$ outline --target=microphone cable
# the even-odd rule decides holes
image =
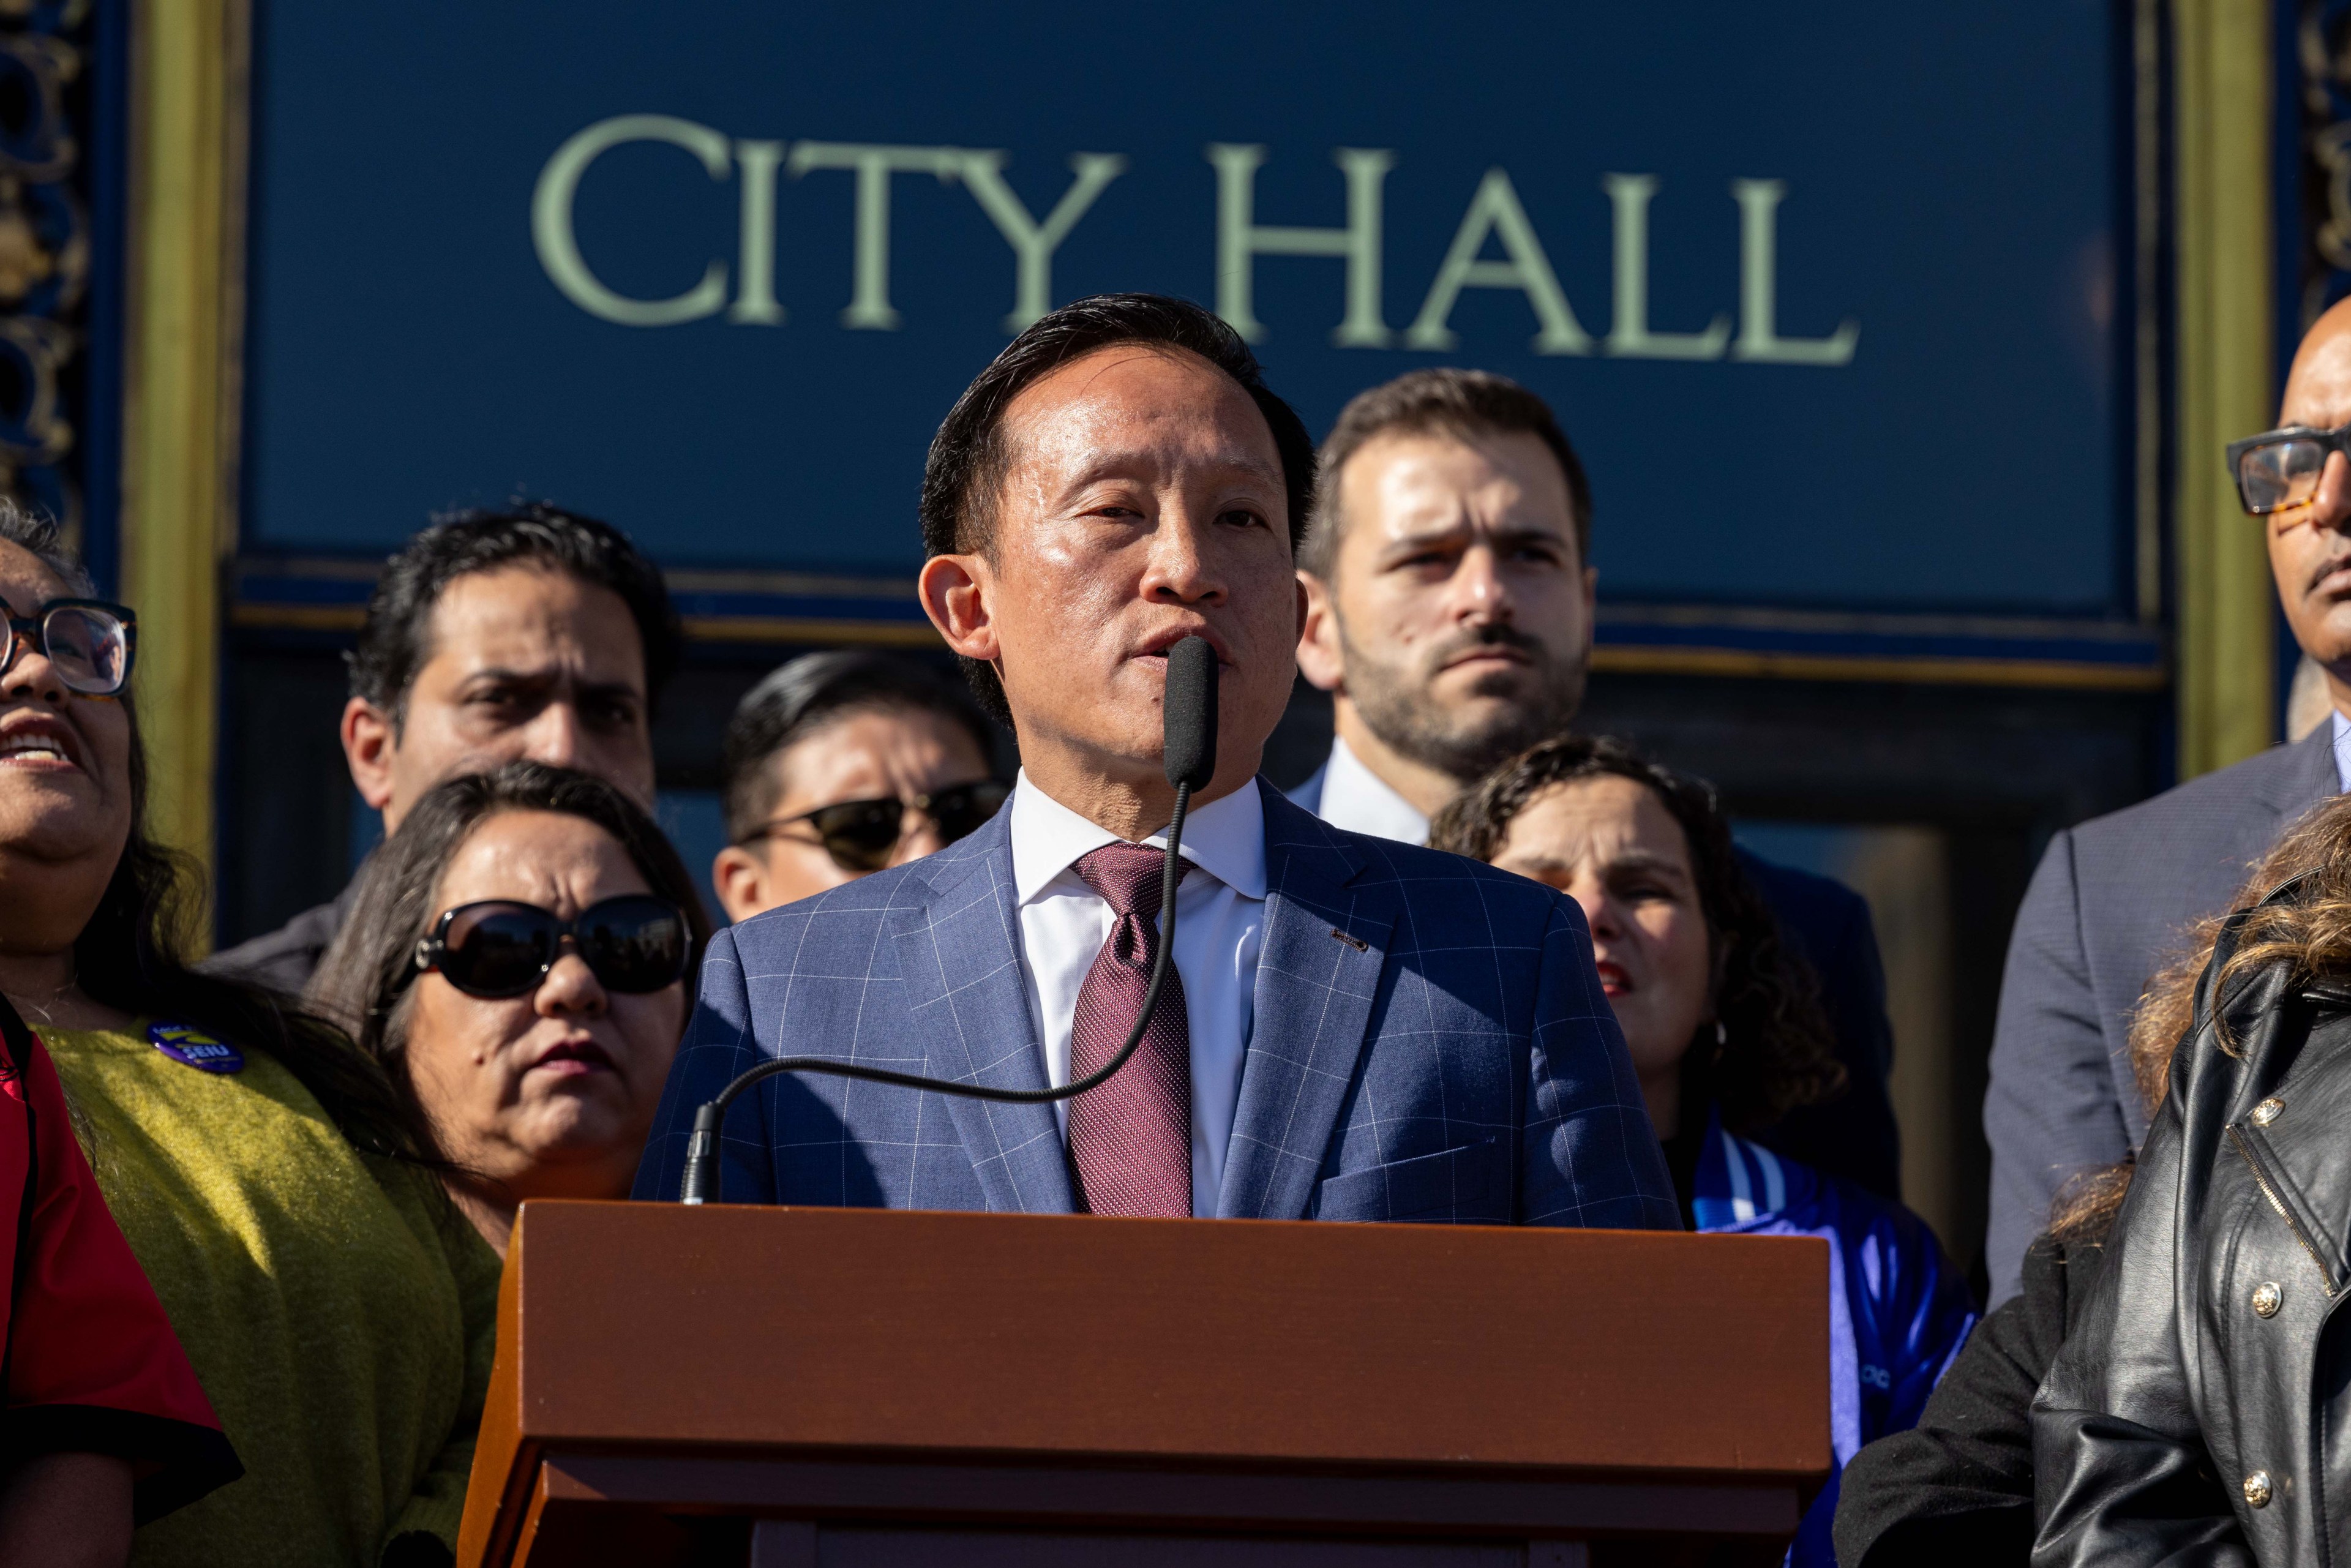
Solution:
[[[1136,1052],[1169,970],[1176,933],[1179,851],[1191,793],[1213,776],[1217,748],[1217,659],[1207,641],[1194,635],[1169,648],[1164,704],[1165,772],[1176,792],[1164,857],[1159,946],[1137,1017],[1123,1045],[1099,1070],[1058,1089],[1004,1089],[951,1081],[820,1057],[778,1057],[754,1065],[731,1081],[715,1098],[698,1107],[693,1121],[678,1201],[688,1207],[719,1199],[719,1134],[726,1111],[742,1092],[767,1078],[784,1072],[810,1072],[1001,1103],[1045,1103],[1073,1098],[1111,1079]]]

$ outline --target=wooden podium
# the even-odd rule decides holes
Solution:
[[[723,1563],[758,1568],[1066,1568],[1105,1563],[1153,1568],[1579,1568],[1586,1563],[1774,1563],[1830,1465],[1826,1243],[1814,1239],[1455,1227],[1129,1219],[831,1209],[534,1201],[522,1209],[504,1278],[498,1351],[460,1540],[461,1566]]]

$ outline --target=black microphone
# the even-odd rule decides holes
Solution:
[[[1216,770],[1217,742],[1217,659],[1213,646],[1203,637],[1190,636],[1175,644],[1166,653],[1167,669],[1164,702],[1164,772],[1166,781],[1179,791],[1176,820],[1180,821],[1187,794],[1207,787]]]
[[[1168,971],[1176,931],[1179,849],[1190,796],[1212,780],[1217,757],[1217,658],[1206,639],[1191,635],[1167,650],[1165,690],[1163,702],[1165,776],[1176,793],[1164,857],[1160,943],[1139,1013],[1123,1045],[1098,1071],[1059,1089],[1017,1090],[992,1088],[813,1057],[781,1057],[764,1061],[744,1071],[695,1113],[681,1186],[680,1202],[693,1207],[719,1198],[718,1138],[726,1112],[741,1092],[767,1077],[787,1071],[814,1072],[998,1103],[1039,1103],[1073,1098],[1105,1082],[1125,1065],[1137,1050]]]

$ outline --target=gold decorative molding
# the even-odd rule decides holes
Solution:
[[[2274,414],[2274,225],[2272,162],[2274,37],[2270,0],[2174,0],[2173,16],[2176,280],[2175,588],[2178,634],[2179,771],[2186,779],[2258,753],[2276,740],[2275,600],[2262,527],[2241,512],[2221,459],[2226,441],[2269,426]]]
[[[1626,647],[1600,644],[1592,651],[1591,669],[1603,674],[1678,674],[1791,680],[1976,685],[2117,692],[2159,692],[2168,682],[2164,670],[2068,661],[1923,656],[1875,657],[1669,646]]]
[[[2132,461],[2134,584],[2137,619],[2143,626],[2160,627],[2165,615],[2165,417],[2163,346],[2166,301],[2163,294],[2164,225],[2169,204],[2165,200],[2163,140],[2166,98],[2164,87],[2164,0],[2133,0],[2132,54],[2132,376],[2135,417]]]
[[[84,507],[76,456],[84,418],[66,394],[65,382],[87,347],[86,299],[91,263],[90,226],[86,201],[88,131],[68,100],[89,69],[93,30],[91,0],[37,5],[0,1],[0,78],[16,105],[0,152],[0,487],[27,510],[55,517],[70,546],[80,548]]]
[[[163,841],[214,863],[214,783],[217,751],[224,567],[235,546],[240,371],[249,22],[248,0],[135,0],[132,9],[124,434],[120,554],[123,597],[140,612],[141,641],[137,692],[151,770],[151,825]]]

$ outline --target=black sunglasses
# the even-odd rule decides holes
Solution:
[[[440,915],[432,935],[416,943],[409,977],[435,970],[461,992],[481,998],[511,998],[535,991],[560,956],[563,942],[569,937],[600,982],[611,992],[629,994],[655,993],[684,978],[691,948],[690,926],[681,908],[648,894],[600,900],[568,921],[539,906],[517,901],[493,900],[461,904]]]
[[[904,800],[889,798],[844,801],[765,824],[739,841],[744,846],[778,834],[778,830],[805,822],[812,828],[835,864],[844,871],[870,873],[888,867],[903,837],[904,816],[909,808],[930,818],[948,843],[967,836],[993,817],[1008,796],[1008,787],[993,780],[980,780]]]
[[[2227,445],[2225,462],[2237,487],[2242,508],[2252,515],[2263,516],[2313,500],[2330,453],[2340,452],[2351,458],[2351,423],[2328,431],[2293,426],[2238,440]]]
[[[32,617],[17,617],[0,601],[0,612],[5,612],[5,646],[0,646],[0,675],[12,668],[22,647],[35,647],[49,661],[62,684],[76,693],[98,696],[117,696],[127,685],[136,649],[136,615],[129,607],[93,599],[64,598],[43,602]]]

